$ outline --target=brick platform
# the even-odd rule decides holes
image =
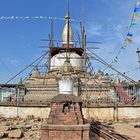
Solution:
[[[89,140],[89,125],[84,125],[83,117],[82,112],[82,100],[78,97],[72,94],[68,95],[59,94],[52,99],[51,110],[48,119],[48,123],[41,126],[41,139],[39,140]]]
[[[89,140],[89,125],[44,125],[43,127],[42,125],[41,132],[41,139],[39,140]]]

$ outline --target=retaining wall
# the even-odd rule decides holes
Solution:
[[[96,119],[107,120],[111,120],[120,119],[118,120],[127,119],[133,119],[140,118],[140,106],[126,106],[122,107],[116,107],[118,108],[110,107],[97,107],[83,108],[83,114],[85,118],[91,117]],[[17,115],[22,118],[26,118],[27,115],[34,115],[35,117],[48,118],[49,112],[50,112],[50,108],[48,107],[20,107],[4,106],[0,106],[0,115],[4,116],[5,117],[17,117]]]

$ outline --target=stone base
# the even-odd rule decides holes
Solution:
[[[47,124],[49,125],[45,125],[41,127],[41,136],[40,140],[89,140],[89,125],[85,124],[87,125],[51,125]]]

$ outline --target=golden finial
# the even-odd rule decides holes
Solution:
[[[66,16],[65,15],[66,22],[69,22],[70,18],[70,15],[69,6],[68,4],[68,8]]]

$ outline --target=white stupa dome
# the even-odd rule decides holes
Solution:
[[[66,59],[66,56],[70,57],[70,62],[73,68],[82,69],[83,69],[84,61],[82,57],[77,54],[73,52],[67,53],[67,55],[65,51],[64,53],[61,53],[56,55],[51,58],[50,69],[50,70],[57,69],[62,69],[64,63]]]

